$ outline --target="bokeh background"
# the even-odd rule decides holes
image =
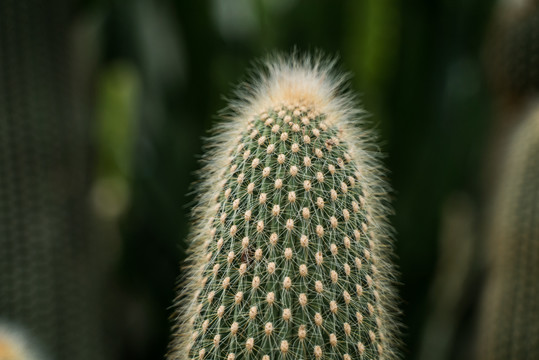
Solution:
[[[519,12],[524,1],[462,0],[455,1],[409,0],[306,1],[300,0],[135,0],[129,1],[1,0],[0,13],[0,327],[21,331],[46,359],[162,359],[170,337],[172,307],[189,229],[189,209],[194,199],[192,189],[202,145],[234,85],[244,78],[253,61],[275,51],[319,51],[339,56],[339,68],[352,74],[351,83],[381,137],[392,186],[395,211],[392,221],[396,231],[395,261],[401,272],[399,290],[401,301],[405,359],[472,359],[478,303],[484,276],[481,235],[488,208],[503,142],[525,105],[520,89],[506,89],[504,81],[488,75],[500,52],[498,23],[514,25],[510,11]]]

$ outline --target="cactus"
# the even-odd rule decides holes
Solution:
[[[0,323],[8,323],[25,329],[31,336],[32,342],[39,343],[46,355],[55,360],[76,359],[106,359],[101,315],[100,292],[104,281],[101,258],[101,244],[96,238],[87,208],[91,145],[89,135],[92,123],[87,112],[86,84],[82,63],[75,61],[76,55],[69,40],[73,30],[75,9],[80,2],[67,0],[1,0],[0,5],[0,112]]]
[[[177,325],[168,359],[255,359],[266,360],[282,358],[301,359],[391,359],[396,357],[394,293],[391,284],[395,273],[387,258],[391,252],[391,232],[386,220],[390,211],[387,199],[388,190],[378,159],[379,153],[372,143],[373,133],[355,127],[363,112],[356,108],[352,96],[343,90],[344,78],[333,76],[333,61],[293,56],[289,58],[278,57],[265,63],[262,74],[238,90],[236,100],[230,107],[227,120],[218,127],[216,135],[209,139],[199,203],[194,212],[196,221],[192,249],[191,268],[177,304]]]
[[[491,26],[490,35],[486,45],[487,57],[487,70],[495,89],[504,100],[513,102],[527,99],[531,95],[536,94],[539,90],[539,61],[539,43],[537,39],[539,35],[539,0],[524,0],[522,1],[505,1],[499,2],[494,15],[494,20]]]
[[[492,360],[503,359],[539,359],[539,311],[538,306],[539,278],[539,107],[536,103],[534,110],[529,113],[512,138],[506,160],[488,240],[490,266],[488,283],[483,297],[482,314],[479,326],[478,359]]]

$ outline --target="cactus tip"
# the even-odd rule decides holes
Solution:
[[[270,360],[277,357],[305,357],[340,359],[362,356],[366,359],[397,358],[395,293],[392,285],[395,273],[390,263],[392,232],[386,217],[391,213],[387,199],[388,189],[379,160],[379,151],[372,141],[375,137],[363,122],[363,112],[356,104],[355,97],[344,90],[347,76],[337,74],[331,58],[293,55],[289,56],[273,56],[263,64],[247,83],[240,85],[213,137],[208,139],[198,203],[193,212],[195,225],[192,237],[190,264],[177,304],[175,338],[168,359],[232,359],[248,357]]]

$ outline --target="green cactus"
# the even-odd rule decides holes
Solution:
[[[492,360],[503,359],[539,359],[539,310],[538,306],[539,280],[539,107],[536,103],[534,110],[529,113],[512,138],[506,160],[489,236],[490,260],[489,279],[483,299],[482,314],[479,328],[478,359]]]
[[[356,108],[353,97],[343,90],[344,77],[333,76],[333,62],[294,56],[290,59],[279,58],[267,62],[260,77],[241,87],[237,94],[238,100],[231,105],[227,120],[218,127],[217,134],[209,140],[199,204],[194,210],[196,222],[192,248],[191,270],[178,300],[178,322],[168,359],[248,359],[271,360],[280,358],[303,359],[396,359],[394,292],[391,285],[394,273],[387,259],[391,252],[390,231],[386,218],[390,212],[387,199],[388,187],[378,160],[379,153],[372,143],[373,133],[355,127],[363,112]]]
[[[80,360],[107,359],[101,316],[101,291],[104,280],[102,245],[97,239],[94,224],[87,208],[91,167],[90,163],[92,144],[89,136],[92,124],[88,110],[90,98],[85,89],[90,88],[85,75],[88,69],[75,59],[85,57],[73,48],[75,11],[81,1],[59,0],[1,0],[0,5],[0,132],[0,326],[4,323],[26,330],[33,343],[39,344],[45,356],[58,360],[75,359]]]

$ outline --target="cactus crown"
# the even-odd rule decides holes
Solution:
[[[210,138],[199,205],[195,210],[196,227],[193,241],[190,277],[181,293],[179,321],[170,355],[170,359],[250,359],[271,360],[281,358],[308,359],[368,359],[395,358],[395,326],[391,284],[393,272],[387,258],[390,251],[390,231],[386,219],[389,211],[386,199],[387,189],[374,147],[370,143],[372,134],[356,127],[361,111],[354,107],[353,97],[342,91],[344,78],[333,76],[333,62],[308,58],[278,58],[265,63],[263,74],[238,91],[238,100],[231,105],[229,120],[219,126],[216,137]]]

